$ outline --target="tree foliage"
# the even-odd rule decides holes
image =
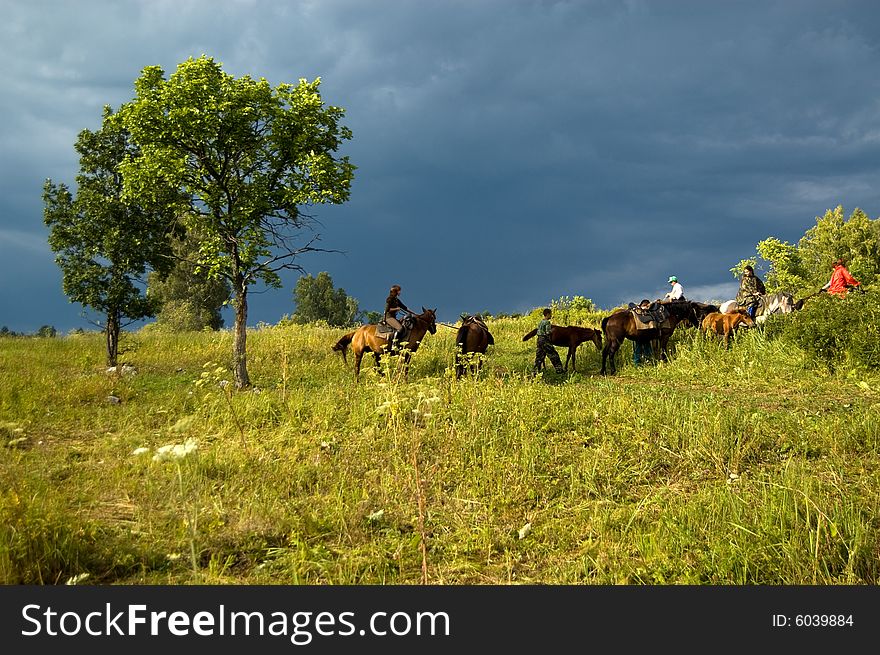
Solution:
[[[294,298],[296,305],[296,310],[293,316],[294,322],[304,324],[322,320],[335,327],[346,327],[355,323],[360,313],[357,300],[347,295],[343,288],[335,289],[330,275],[326,272],[321,272],[315,277],[306,274],[298,279],[294,292]]]
[[[75,197],[66,184],[46,180],[44,187],[44,221],[50,230],[49,244],[61,269],[63,289],[70,299],[103,315],[109,365],[116,365],[120,329],[126,324],[153,315],[153,307],[143,292],[143,279],[148,270],[166,270],[170,265],[168,238],[174,223],[172,215],[166,209],[171,199],[168,195],[157,194],[147,201],[123,197],[123,186],[119,166],[125,158],[135,162],[140,156],[128,133],[114,118],[112,110],[105,106],[101,128],[97,131],[82,130],[74,146],[80,156],[80,171],[76,178],[77,188]]]
[[[347,158],[335,156],[343,141],[351,138],[351,131],[339,123],[345,112],[339,107],[325,106],[319,91],[320,79],[271,87],[264,78],[231,77],[212,58],[204,56],[182,62],[168,79],[158,65],[145,68],[135,84],[136,98],[120,110],[121,120],[141,149],[141,157],[129,157],[122,166],[127,196],[155,201],[157,195],[169,189],[182,192],[182,201],[177,209],[186,227],[202,235],[196,263],[212,277],[224,278],[231,284],[235,317],[233,345],[233,370],[238,388],[250,385],[246,361],[247,294],[250,286],[259,282],[278,288],[281,284],[278,272],[282,269],[302,270],[296,256],[316,249],[317,234],[303,232],[315,223],[300,207],[348,200],[354,167]]]
[[[175,265],[166,276],[154,271],[148,277],[147,297],[152,300],[157,308],[156,326],[173,331],[200,331],[204,329],[218,330],[223,326],[222,307],[230,299],[231,293],[229,282],[222,278],[212,278],[198,266],[197,259],[200,240],[196,233],[190,232],[184,237],[173,239],[172,248]]]

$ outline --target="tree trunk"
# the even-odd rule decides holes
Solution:
[[[233,370],[236,389],[248,388],[251,384],[247,369],[246,335],[247,315],[248,308],[247,301],[247,288],[241,275],[236,275],[234,292],[235,296],[234,301],[235,317],[233,339]]]
[[[110,310],[107,314],[107,319],[105,331],[107,351],[107,359],[109,367],[117,366],[120,326],[119,316],[118,312],[114,310]]]

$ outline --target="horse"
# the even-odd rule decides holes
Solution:
[[[778,292],[773,294],[767,294],[759,296],[759,302],[755,314],[755,319],[756,323],[760,324],[766,321],[769,316],[775,314],[787,314],[800,309],[803,307],[803,299],[796,302],[792,294],[784,292]]]
[[[744,307],[728,313],[716,312],[707,315],[703,320],[701,324],[701,328],[707,335],[714,334],[723,336],[723,340],[725,349],[729,347],[729,336],[741,325],[745,325],[748,327],[755,327],[755,322]]]
[[[638,320],[630,309],[618,310],[602,320],[601,326],[605,339],[605,345],[602,352],[602,365],[599,374],[606,375],[606,360],[610,359],[610,368],[613,375],[616,371],[614,357],[626,338],[641,343],[659,341],[658,351],[662,361],[668,361],[667,344],[674,330],[682,322],[698,328],[707,308],[712,306],[690,301],[662,301],[658,304],[667,309],[668,318],[660,327],[640,329],[636,322]]]
[[[482,365],[482,357],[486,352],[489,345],[494,345],[494,338],[483,321],[477,317],[471,316],[464,319],[462,326],[458,329],[456,337],[456,379],[460,379],[465,371],[466,365],[470,362],[470,368],[474,373],[478,373]],[[477,359],[477,363],[473,362],[475,354]]]
[[[427,309],[422,306],[422,313],[412,316],[413,325],[406,339],[407,347],[403,348],[390,346],[388,339],[376,335],[377,324],[366,324],[340,338],[331,350],[341,352],[344,362],[347,362],[346,354],[349,344],[355,357],[355,380],[358,382],[362,358],[366,352],[373,352],[377,369],[380,365],[380,356],[383,351],[401,355],[404,363],[404,375],[408,374],[408,369],[411,356],[418,348],[426,333],[436,334],[436,309]]]
[[[784,292],[779,292],[771,294],[763,294],[758,296],[758,302],[755,312],[754,320],[757,324],[761,324],[765,322],[771,314],[787,314],[792,312],[801,310],[805,300],[813,296],[809,296],[796,301],[791,293]],[[740,307],[736,301],[729,301],[723,303],[721,311],[728,314],[736,311]]]
[[[576,326],[565,326],[551,325],[550,341],[553,346],[568,347],[568,352],[565,364],[565,370],[568,370],[570,361],[572,371],[576,371],[576,351],[579,345],[591,340],[595,345],[598,353],[602,348],[602,331],[591,328]],[[526,341],[536,336],[537,329],[533,329],[522,337],[522,341]]]

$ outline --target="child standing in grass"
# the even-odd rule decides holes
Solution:
[[[539,323],[537,329],[537,338],[536,355],[533,368],[533,377],[543,368],[545,357],[549,357],[555,368],[557,374],[563,374],[564,370],[561,361],[557,352],[550,341],[551,323],[550,319],[552,315],[552,310],[546,307],[543,311],[543,318]]]

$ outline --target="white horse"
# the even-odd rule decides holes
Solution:
[[[794,295],[784,292],[778,292],[773,294],[766,294],[759,296],[759,301],[756,311],[755,319],[756,323],[760,324],[766,321],[769,316],[775,314],[785,314],[801,309],[803,301],[795,301]],[[720,312],[729,314],[735,313],[739,307],[738,303],[734,300],[730,300],[720,304]]]

